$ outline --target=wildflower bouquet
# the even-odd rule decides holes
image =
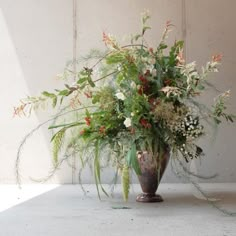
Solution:
[[[192,159],[200,157],[203,153],[202,148],[196,144],[197,140],[205,134],[204,120],[219,125],[223,119],[233,122],[234,116],[226,113],[225,99],[229,96],[229,91],[219,95],[213,102],[212,107],[208,108],[198,103],[197,97],[201,95],[203,90],[208,86],[207,77],[209,73],[217,72],[221,59],[221,55],[214,56],[200,72],[196,69],[196,62],[189,63],[185,62],[183,49],[184,41],[176,41],[168,50],[166,39],[172,27],[171,23],[167,22],[159,44],[155,47],[150,47],[145,40],[145,32],[151,28],[147,24],[148,14],[142,16],[142,28],[141,33],[131,37],[130,44],[122,46],[110,35],[103,33],[103,40],[107,48],[106,52],[102,55],[94,51],[91,59],[98,59],[92,66],[86,67],[75,73],[67,68],[64,74],[66,78],[76,76],[76,81],[71,84],[66,84],[64,89],[51,92],[44,91],[39,97],[29,97],[21,101],[21,105],[14,110],[16,114],[30,114],[31,110],[51,101],[53,108],[60,108],[54,119],[53,124],[48,127],[55,132],[52,137],[53,160],[56,168],[60,165],[61,161],[77,154],[81,159],[82,168],[86,163],[92,165],[98,192],[101,185],[100,171],[106,165],[112,165],[122,176],[125,198],[127,198],[129,179],[129,170],[133,169],[139,176],[140,169],[136,154],[138,150],[146,150],[154,154],[162,152],[166,146],[170,147],[172,158],[183,158],[187,162]],[[64,159],[59,156],[60,151],[64,153]]]

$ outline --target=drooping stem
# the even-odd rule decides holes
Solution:
[[[20,170],[20,161],[21,153],[23,148],[26,143],[27,140],[38,130],[43,126],[48,123],[52,121],[53,121],[59,117],[66,115],[72,112],[74,112],[85,109],[90,108],[94,108],[97,106],[89,106],[81,108],[80,108],[69,111],[63,113],[59,113],[57,114],[53,117],[52,118],[47,120],[43,122],[38,125],[28,133],[25,135],[19,146],[17,150],[17,154],[15,163],[15,167],[16,181],[18,186],[21,187],[21,178],[19,168]]]
[[[109,55],[114,52],[112,51],[111,51],[107,53],[96,62],[90,69],[93,69],[102,61]],[[123,49],[130,47],[141,47],[148,48],[144,45],[140,44],[127,44],[129,45],[125,45],[120,48]]]
[[[107,78],[105,77],[109,77],[109,76],[120,72],[117,70],[115,71],[114,71],[102,77],[101,77],[98,79],[92,82],[94,82],[95,83],[101,80]]]

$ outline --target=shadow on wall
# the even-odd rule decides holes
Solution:
[[[8,41],[11,41],[11,54],[8,59],[7,64],[8,72],[6,71],[4,76],[7,81],[5,86],[8,86],[9,80],[13,84],[11,94],[15,96],[4,112],[8,114],[12,112],[11,107],[17,104],[20,98],[30,95],[39,94],[40,91],[52,89],[56,87],[60,87],[61,82],[54,79],[56,74],[62,71],[66,61],[71,60],[72,56],[72,1],[58,0],[43,1],[31,0],[14,1],[12,0],[0,0],[0,6],[4,20],[9,34]],[[102,45],[101,35],[103,30],[107,30],[119,35],[129,34],[131,32],[136,32],[139,28],[138,22],[140,13],[146,8],[153,9],[162,8],[164,13],[158,14],[153,13],[152,22],[154,27],[156,22],[164,26],[166,20],[172,18],[179,26],[181,21],[181,17],[179,13],[181,9],[181,5],[174,0],[169,2],[162,0],[155,2],[148,0],[144,2],[140,0],[136,2],[132,0],[112,3],[106,0],[103,0],[99,6],[91,0],[86,2],[78,1],[78,38],[79,36],[78,55],[85,53],[92,47],[98,47]],[[7,117],[4,122],[6,127],[12,127],[6,130],[4,145],[6,146],[2,147],[4,159],[0,160],[1,166],[1,171],[0,182],[15,182],[14,175],[14,162],[18,145],[24,135],[39,123],[47,119],[49,114],[44,113],[36,115],[33,119],[14,119],[13,121]],[[32,176],[36,178],[46,176],[50,166],[50,134],[46,127],[28,141],[22,153],[21,171],[25,182],[29,181],[27,176]],[[52,182],[71,183],[71,168],[64,165],[52,180]],[[90,172],[86,171],[84,177],[85,183],[93,182],[93,178]],[[154,37],[150,37],[151,41],[156,41],[156,35],[160,35],[162,30],[157,27],[157,31]],[[129,13],[125,19],[121,17],[125,9]],[[12,72],[19,70],[22,75],[16,75]],[[10,93],[6,93],[5,97],[8,102]],[[110,178],[111,172],[109,171],[104,175]],[[1,62],[5,60],[2,53]],[[14,135],[14,146],[12,139]],[[113,22],[109,19],[115,19]],[[113,9],[117,9],[116,13]]]
[[[63,70],[66,62],[71,59],[72,51],[72,4],[67,1],[60,0],[40,1],[23,0],[21,1],[12,1],[0,0],[1,22],[2,27],[0,32],[3,43],[0,48],[1,52],[0,60],[2,75],[4,79],[2,86],[5,91],[3,93],[3,98],[0,104],[4,111],[1,117],[1,124],[5,130],[2,135],[0,143],[1,161],[1,170],[0,183],[15,183],[14,164],[17,148],[24,135],[26,134],[40,123],[48,119],[49,115],[45,112],[38,114],[34,114],[30,119],[24,118],[17,118],[12,119],[13,107],[19,104],[19,100],[29,95],[34,95],[46,89],[50,90],[55,87],[59,87],[61,82],[56,79],[56,74]],[[28,141],[22,153],[21,171],[23,183],[29,181],[28,175],[37,178],[46,176],[50,167],[51,160],[50,141],[50,134],[45,127]],[[63,167],[63,171],[59,171],[52,181],[54,182],[71,183],[71,167]]]

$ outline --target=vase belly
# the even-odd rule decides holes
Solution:
[[[139,202],[159,202],[163,201],[162,197],[161,196],[156,194],[158,187],[168,163],[170,157],[170,153],[169,149],[166,149],[163,153],[162,155],[158,155],[154,157],[149,153],[145,151],[141,151],[137,153],[137,156],[140,167],[141,173],[138,177],[143,193],[137,196],[136,200]]]

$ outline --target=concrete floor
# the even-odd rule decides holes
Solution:
[[[79,185],[70,185],[27,185],[20,191],[13,185],[4,185],[0,186],[0,236],[75,236],[101,236],[99,235],[108,236],[112,235],[123,236],[151,235],[166,236],[236,236],[236,217],[230,217],[225,215],[214,208],[205,201],[195,198],[192,194],[193,189],[190,185],[182,184],[161,184],[159,191],[165,200],[163,203],[155,203],[145,204],[135,202],[135,196],[141,191],[139,185],[134,185],[131,191],[130,199],[128,203],[123,203],[119,185],[115,191],[114,198],[109,198],[103,197],[102,201],[98,200],[95,186],[85,186],[87,193],[85,197]],[[236,184],[205,184],[201,187],[212,196],[221,199],[217,203],[221,206],[229,210],[236,212]],[[131,209],[119,209],[123,207],[127,207]]]

